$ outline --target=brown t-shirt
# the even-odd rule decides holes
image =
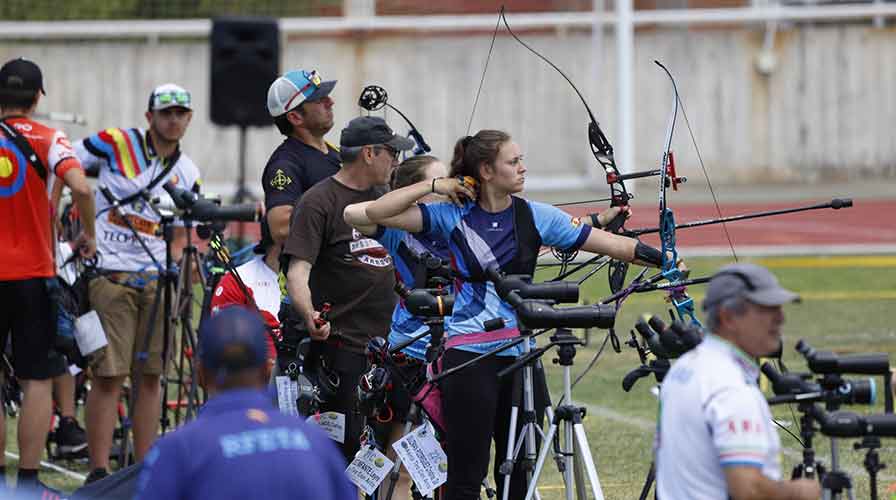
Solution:
[[[359,191],[349,188],[330,177],[318,183],[305,193],[295,207],[296,216],[292,222],[290,234],[285,243],[284,254],[292,258],[306,261],[312,264],[309,283],[314,307],[318,311],[326,301],[333,306],[330,313],[331,331],[345,338],[344,348],[362,354],[368,340],[375,336],[386,337],[390,329],[391,317],[397,298],[394,292],[395,278],[392,258],[380,243],[361,234],[344,221],[343,212],[346,206],[376,199],[385,192],[380,188]]]

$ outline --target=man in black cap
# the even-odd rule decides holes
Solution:
[[[758,386],[759,369],[756,359],[779,351],[781,344],[781,327],[784,321],[782,305],[800,300],[797,294],[781,287],[774,275],[760,266],[745,263],[725,266],[711,278],[703,304],[709,331],[701,344],[677,360],[664,379],[661,395],[661,410],[656,442],[657,496],[666,500],[708,498],[815,500],[822,494],[816,479],[781,480],[780,441],[766,400]]]
[[[199,379],[211,398],[194,421],[160,439],[146,456],[137,485],[137,499],[210,498],[246,498],[320,500],[354,500],[358,495],[344,473],[345,463],[338,451],[322,432],[298,418],[282,414],[264,391],[270,372],[264,338],[266,326],[256,312],[237,306],[222,311],[204,323],[199,336]]]
[[[0,202],[0,297],[0,345],[6,346],[7,335],[11,332],[15,373],[23,387],[25,395],[18,426],[20,456],[18,482],[20,488],[38,486],[37,471],[51,417],[51,379],[66,372],[66,359],[53,349],[57,331],[57,314],[51,296],[56,274],[54,251],[57,245],[53,234],[48,185],[54,176],[71,188],[74,202],[80,212],[84,231],[75,241],[83,257],[91,257],[96,253],[94,202],[81,165],[65,134],[31,119],[41,97],[45,94],[41,70],[34,62],[21,58],[9,61],[0,68]],[[0,473],[5,468],[0,460]]]
[[[346,424],[342,442],[344,455],[350,459],[357,452],[363,418],[355,414],[355,394],[359,376],[366,370],[365,347],[370,338],[387,336],[396,299],[393,290],[395,280],[393,263],[385,248],[374,239],[364,236],[344,221],[343,212],[346,206],[376,199],[384,192],[400,152],[410,150],[415,144],[410,139],[394,134],[381,117],[357,117],[341,132],[340,153],[343,165],[337,174],[310,189],[296,206],[297,213],[283,251],[289,262],[287,286],[292,302],[329,368],[335,371],[340,381],[337,393],[321,409],[342,414]],[[326,322],[316,321],[325,302],[333,305]]]

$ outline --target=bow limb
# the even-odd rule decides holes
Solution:
[[[483,72],[472,110],[466,134],[470,133],[472,122],[482,89],[498,31],[502,23],[513,39],[547,64],[563,77],[574,91],[583,105],[589,118],[588,131],[588,137],[593,156],[605,171],[608,185],[610,190],[610,207],[620,207],[627,206],[631,197],[624,183],[626,177],[620,174],[615,163],[613,148],[606,136],[600,127],[593,112],[582,94],[569,77],[555,64],[516,35],[507,20],[504,7],[502,5],[494,32]],[[610,265],[609,277],[611,290],[617,292],[622,288],[628,268],[628,263],[614,260]],[[624,232],[624,227],[626,216],[625,212],[622,212],[605,226],[608,231],[620,233]],[[561,256],[561,262],[568,263],[573,256]]]

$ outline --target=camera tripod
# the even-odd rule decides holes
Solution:
[[[186,241],[178,266],[179,274],[170,273],[166,289],[165,310],[168,314],[165,326],[168,330],[165,336],[165,345],[163,353],[163,362],[169,358],[167,350],[171,347],[170,334],[172,327],[175,333],[175,341],[181,341],[177,345],[177,358],[171,360],[174,375],[163,366],[162,387],[163,400],[162,407],[161,429],[164,434],[170,423],[168,413],[173,411],[174,425],[189,421],[194,418],[198,408],[204,400],[204,392],[200,389],[196,375],[194,361],[198,338],[194,323],[193,309],[195,304],[193,276],[196,270],[199,278],[198,284],[203,288],[204,299],[210,297],[213,290],[209,288],[212,284],[203,273],[198,251],[192,240],[192,221],[185,217]],[[176,385],[175,401],[167,401],[168,384],[173,381]],[[166,257],[170,254],[171,240],[166,233]],[[172,284],[174,288],[173,292],[169,291]],[[180,337],[176,335],[179,329]]]
[[[545,414],[549,420],[554,420],[554,414],[544,379],[543,369],[537,356],[533,357],[530,344],[531,330],[526,330],[520,327],[520,338],[526,339],[522,342],[522,353],[519,360],[498,373],[499,378],[521,368],[521,372],[514,373],[514,397],[511,409],[507,444],[504,461],[499,465],[499,472],[503,477],[502,500],[508,500],[510,492],[510,482],[515,464],[519,462],[526,475],[526,482],[531,484],[536,465],[535,459],[538,455],[538,439],[544,440],[545,436],[538,420],[535,405],[535,370],[539,375],[539,388],[545,407]],[[521,415],[523,424],[519,431],[515,430]],[[526,449],[522,458],[518,458],[522,449]],[[518,398],[522,395],[522,408]],[[535,498],[540,498],[536,491]],[[543,449],[547,449],[546,444]]]
[[[570,330],[559,327],[550,339],[551,343],[535,352],[539,357],[551,347],[557,347],[558,358],[553,361],[563,367],[564,396],[551,419],[551,424],[545,437],[545,441],[538,456],[526,495],[526,500],[537,497],[536,486],[553,440],[557,437],[558,441],[556,461],[563,478],[567,500],[575,498],[582,500],[589,498],[585,483],[585,475],[590,485],[591,496],[596,500],[603,500],[603,493],[582,421],[585,415],[585,408],[573,405],[571,389],[571,370],[576,353],[575,345],[584,345],[583,341],[574,336]]]
[[[150,250],[138,232],[126,217],[122,218],[134,238],[149,257],[158,273],[154,299],[149,312],[148,331],[137,351],[126,418],[122,419],[121,440],[116,459],[121,466],[127,466],[131,459],[131,444],[129,433],[133,421],[134,411],[140,396],[139,389],[155,331],[156,319],[160,313],[164,319],[162,328],[163,342],[162,360],[160,425],[162,434],[166,432],[171,422],[168,411],[174,411],[175,425],[181,422],[181,408],[186,407],[185,421],[193,417],[198,406],[199,388],[193,370],[193,355],[196,345],[196,336],[193,327],[193,290],[192,277],[194,269],[201,269],[197,250],[192,241],[193,224],[188,211],[182,216],[186,237],[186,244],[179,262],[179,271],[174,265],[172,242],[174,238],[175,216],[160,211],[148,200],[149,205],[160,218],[160,224],[165,245],[165,259],[164,267]],[[173,328],[181,329],[178,360],[173,361],[174,377],[169,376],[167,360],[172,338],[176,332]],[[121,207],[121,200],[116,199],[107,188],[103,187],[99,190],[116,211]],[[168,403],[169,383],[172,379],[178,384],[177,399],[173,402]],[[205,281],[200,271],[200,282],[205,286]]]

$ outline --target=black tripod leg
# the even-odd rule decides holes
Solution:
[[[651,462],[651,464],[642,489],[638,500],[647,500],[649,493],[655,479],[655,462]]]

